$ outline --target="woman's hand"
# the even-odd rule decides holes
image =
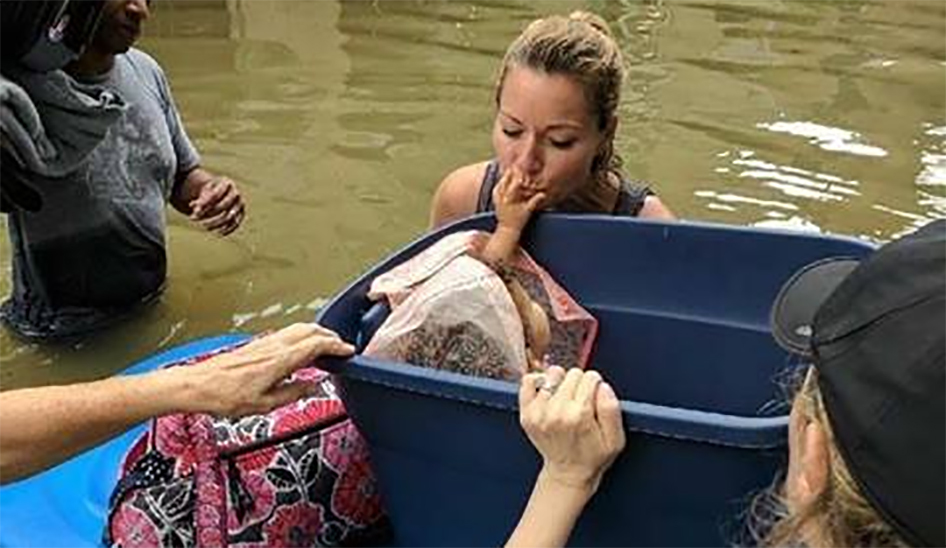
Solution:
[[[553,365],[543,374],[530,374],[523,377],[519,395],[520,411],[520,422],[530,440],[543,457],[543,467],[538,480],[585,492],[589,497],[596,491],[605,472],[626,445],[619,402],[613,390],[596,371],[583,371],[574,367],[568,371]]]
[[[498,223],[497,230],[508,230],[518,235],[545,198],[545,193],[535,191],[527,180],[526,176],[519,170],[512,168],[506,172],[493,190],[493,199]]]

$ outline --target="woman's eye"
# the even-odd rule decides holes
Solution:
[[[515,129],[503,128],[503,133],[508,137],[514,138],[519,136],[523,133],[521,129]]]
[[[575,143],[575,139],[570,139],[560,140],[552,139],[551,142],[552,146],[558,149],[568,149],[572,147]]]

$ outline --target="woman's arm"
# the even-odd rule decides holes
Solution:
[[[594,493],[588,488],[572,487],[558,483],[548,477],[543,470],[538,476],[526,508],[515,530],[506,543],[506,548],[519,548],[554,547],[565,546],[581,512]]]
[[[674,214],[661,200],[657,195],[650,195],[645,198],[644,203],[638,215],[641,218],[660,220],[676,220],[677,217]]]
[[[462,167],[450,173],[440,184],[432,200],[430,215],[430,228],[434,229],[454,221],[475,214],[481,185],[488,161]]]
[[[543,465],[524,513],[507,543],[507,547],[553,547],[564,546],[582,510],[598,488],[604,474],[624,447],[626,443],[618,400],[612,388],[594,371],[570,370],[566,373],[562,368],[553,365],[543,374],[532,374],[524,376],[519,395],[520,422],[530,440],[543,457]]]
[[[214,356],[198,366],[174,367],[140,375],[115,377],[88,383],[7,391],[0,395],[0,483],[11,482],[46,469],[84,450],[101,443],[152,417],[179,412],[198,412],[234,416],[264,412],[304,396],[312,387],[307,383],[284,381],[297,369],[311,365],[319,356],[348,356],[354,349],[331,331],[314,324],[295,324],[229,352]]]

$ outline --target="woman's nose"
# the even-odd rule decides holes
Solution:
[[[516,165],[521,171],[527,175],[535,175],[542,171],[542,154],[537,142],[534,138],[527,138],[520,148],[516,160]]]

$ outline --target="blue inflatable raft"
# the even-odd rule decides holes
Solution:
[[[737,514],[751,493],[769,484],[783,460],[787,419],[776,378],[791,362],[773,343],[768,329],[769,307],[783,281],[802,265],[827,256],[864,256],[873,247],[852,239],[691,223],[666,224],[606,217],[542,215],[527,232],[524,246],[577,300],[598,317],[601,327],[592,365],[603,372],[620,396],[630,442],[578,525],[571,544],[586,546],[729,545]],[[425,546],[500,545],[512,529],[524,505],[540,462],[518,426],[515,385],[360,357],[331,364],[348,409],[367,440],[398,545]],[[0,489],[0,546],[98,546],[120,459],[141,427],[43,474]],[[485,216],[465,220],[409,244],[351,284],[324,308],[318,319],[363,347],[387,313],[386,307],[368,302],[366,293],[372,278],[421,251],[445,233],[469,229],[492,230],[494,218]],[[149,358],[126,372],[137,373],[245,339],[241,334],[201,340]]]
[[[124,454],[145,429],[144,423],[120,436],[43,473],[10,485],[0,488],[0,547],[71,548],[97,547],[102,545],[101,540],[108,509],[108,500],[117,480],[119,466]],[[166,364],[172,363],[245,340],[249,335],[233,334],[197,340],[155,355],[127,369],[123,374],[138,374],[157,369]]]

